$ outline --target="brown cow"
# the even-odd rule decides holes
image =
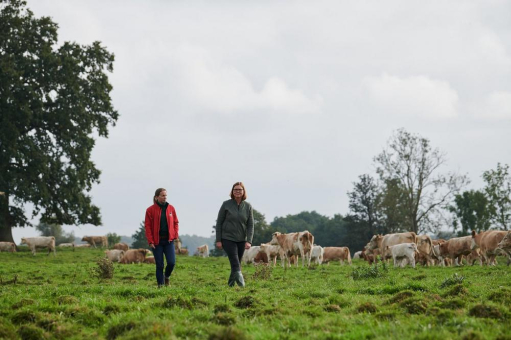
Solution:
[[[280,255],[282,262],[282,266],[285,267],[285,259],[288,259],[288,266],[291,266],[290,259],[291,255],[300,255],[302,258],[302,267],[305,266],[305,260],[307,260],[307,265],[310,266],[311,257],[311,253],[314,241],[314,237],[311,233],[307,231],[299,232],[284,234],[278,232],[272,233],[272,239],[269,244],[280,246]]]
[[[182,255],[188,255],[189,253],[187,248],[182,248],[178,251],[180,252],[175,254]]]
[[[334,261],[339,260],[339,261],[342,266],[346,260],[350,266],[352,264],[350,252],[348,247],[324,247],[323,262],[325,263],[329,263],[330,261]]]
[[[182,244],[179,238],[172,241],[174,242],[175,254],[179,254],[181,250]]]
[[[474,231],[472,231],[472,249],[480,249],[481,255],[486,261],[487,265],[492,266],[496,265],[495,259],[497,255],[498,250],[498,245],[506,235],[507,231],[488,230],[490,231],[485,231],[478,234]],[[508,255],[508,263],[511,259]]]
[[[105,236],[84,236],[81,241],[89,243],[92,246],[96,248],[99,244],[103,247],[108,247],[108,238]]]
[[[115,245],[114,243],[113,249],[122,250],[126,251],[129,250],[129,245],[125,243],[116,243]]]
[[[472,265],[474,265],[476,261],[482,266],[483,264],[483,257],[481,256],[480,249],[474,249],[470,254],[466,256],[466,260],[467,264]]]
[[[261,251],[265,252],[267,256],[269,262],[273,263],[273,266],[276,266],[277,257],[279,254],[280,246],[276,245],[272,245],[269,243],[265,243],[260,245],[260,247]]]
[[[379,249],[383,261],[392,257],[389,251],[388,253],[387,247],[403,243],[417,243],[417,235],[413,232],[405,232],[403,233],[388,234],[383,236],[381,235],[374,235],[371,239],[367,246],[369,250]]]
[[[258,252],[254,259],[253,263],[256,264],[262,264],[260,263],[268,264],[268,257],[266,253],[262,251],[261,251],[259,252]]]
[[[444,259],[447,258],[455,260],[455,265],[457,266],[461,264],[461,261],[458,260],[461,255],[469,255],[472,251],[471,246],[472,240],[472,236],[466,236],[464,237],[452,238],[445,242],[434,246],[435,254],[439,259],[442,265],[445,266]]]
[[[124,255],[120,261],[120,263],[124,264],[139,263],[143,263],[145,259],[147,253],[149,253],[149,250],[141,248],[139,249],[131,249],[127,251],[126,251]]]
[[[511,262],[511,231],[508,231],[506,235],[504,237],[499,243],[498,245],[498,249],[499,249],[508,256],[508,260],[507,265],[509,266]]]
[[[361,257],[371,265],[372,265],[373,262],[378,262],[378,257],[380,254],[379,249],[368,250],[367,245],[363,248],[361,255]]]
[[[197,246],[197,251],[196,251],[199,257],[203,257],[204,258],[209,257],[209,248],[207,244],[205,244],[198,247]]]

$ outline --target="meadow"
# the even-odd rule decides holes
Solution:
[[[35,257],[26,249],[17,253],[0,253],[0,339],[405,339],[511,339],[511,270],[501,258],[497,267],[470,266],[445,268],[437,267],[397,268],[382,266],[370,266],[362,261],[354,261],[353,266],[341,266],[337,263],[307,268],[277,268],[243,266],[246,288],[227,287],[229,266],[227,258],[178,257],[170,288],[156,289],[154,264],[114,265],[113,279],[101,279],[95,276],[97,261],[103,257],[103,249],[58,249],[56,257],[39,252]]]

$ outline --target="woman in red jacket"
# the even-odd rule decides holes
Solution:
[[[175,257],[174,242],[178,237],[178,219],[174,207],[167,202],[167,191],[163,188],[158,188],[155,192],[153,199],[153,205],[146,209],[145,222],[145,233],[148,242],[154,255],[156,267],[156,277],[159,289],[164,285],[168,287],[170,277],[175,265]],[[167,264],[164,277],[164,255],[165,256]]]

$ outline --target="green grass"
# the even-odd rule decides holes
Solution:
[[[208,258],[178,257],[169,288],[157,289],[153,265],[115,265],[112,279],[101,280],[94,276],[97,261],[103,257],[103,251],[91,249],[59,250],[56,258],[39,253],[34,257],[27,251],[0,254],[0,339],[280,339],[452,339],[511,339],[511,270],[502,259],[497,267],[425,268],[370,268],[366,262],[354,261],[353,266],[341,266],[335,263],[310,268],[268,269],[245,266],[243,270],[246,282],[245,289],[227,287],[229,266],[227,258]]]

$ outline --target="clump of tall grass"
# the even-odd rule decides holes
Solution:
[[[252,277],[255,280],[267,280],[271,278],[273,269],[270,265],[258,265],[260,266],[255,266],[255,271]]]
[[[377,278],[385,276],[388,274],[388,267],[384,262],[380,262],[380,264],[376,263],[373,266],[369,267],[364,267],[354,268],[350,274],[351,277],[355,280],[371,278]]]
[[[95,263],[97,263],[97,267],[90,268],[90,273],[92,277],[95,277],[101,279],[112,279],[114,274],[114,266],[112,261],[111,261],[107,258],[102,258]]]
[[[451,276],[453,277],[446,278],[440,285],[440,288],[444,288],[450,286],[458,284],[462,284],[465,278],[464,276],[457,274],[459,273],[455,273]]]

